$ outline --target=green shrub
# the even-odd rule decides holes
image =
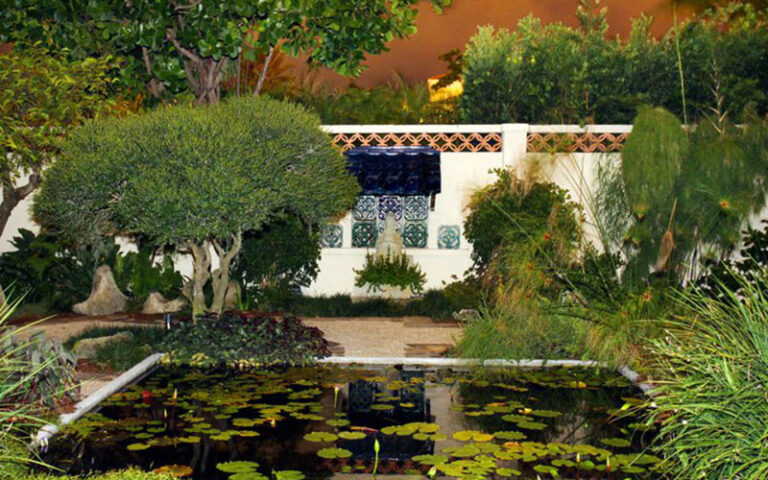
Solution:
[[[166,336],[167,331],[159,327],[126,327],[116,326],[114,327],[92,327],[67,340],[64,344],[65,349],[72,350],[80,340],[114,335],[118,333],[128,332],[132,334],[132,339],[108,343],[96,351],[94,356],[88,360],[98,365],[105,365],[118,372],[126,371],[148,356],[162,351],[161,345]]]
[[[588,323],[566,316],[539,314],[497,305],[481,309],[480,315],[468,320],[457,348],[462,356],[468,358],[493,359],[526,359],[579,358],[583,356]]]
[[[226,312],[219,318],[208,318],[199,320],[196,324],[186,322],[170,330],[161,346],[167,354],[165,361],[177,364],[189,364],[195,366],[226,366],[245,367],[273,365],[301,365],[313,363],[315,359],[329,355],[328,343],[319,329],[305,326],[300,320],[294,317],[288,317],[281,320],[259,314],[244,312]]]
[[[650,421],[660,423],[659,446],[665,459],[662,466],[670,477],[682,480],[708,478],[738,478],[744,480],[763,480],[768,473],[768,451],[765,447],[765,420],[768,416],[765,388],[768,382],[768,272],[764,268],[752,279],[741,278],[738,292],[721,284],[721,298],[714,298],[705,292],[695,290],[681,293],[676,297],[683,312],[677,317],[660,319],[666,334],[653,342],[653,377],[658,383],[658,395],[654,397],[656,408],[652,409]]]
[[[91,248],[73,248],[56,235],[49,232],[35,233],[21,228],[11,242],[15,250],[0,254],[0,285],[11,286],[14,291],[21,293],[25,304],[41,304],[55,311],[70,310],[72,305],[87,298],[91,291],[94,270],[104,264],[111,266],[117,284],[123,292],[132,296],[133,304],[140,307],[151,291],[159,291],[169,298],[179,295],[183,279],[174,269],[171,257],[166,255],[160,264],[156,263],[154,250],[147,247],[140,247],[138,252],[119,253],[119,247],[112,241],[105,241],[98,250]]]
[[[737,116],[750,104],[762,115],[768,110],[768,27],[762,15],[749,6],[737,6],[709,12],[680,26],[678,36],[673,28],[660,40],[655,40],[649,29],[651,21],[646,17],[637,18],[626,42],[608,36],[604,10],[595,10],[595,2],[583,1],[579,11],[580,27],[574,28],[557,23],[545,25],[532,16],[521,19],[514,32],[482,26],[466,47],[464,75],[465,91],[460,100],[459,115],[463,123],[630,123],[641,105],[663,106],[683,119],[683,106],[675,40],[679,40],[685,84],[688,118],[695,120],[717,105]],[[714,91],[723,97],[720,104]]]
[[[244,234],[241,252],[232,264],[232,278],[236,280],[256,298],[282,293],[284,295],[299,287],[307,286],[316,278],[318,271],[318,260],[320,256],[320,246],[317,226],[308,225],[297,216],[288,215],[271,222],[259,231],[249,231]]]
[[[426,278],[418,265],[412,264],[406,253],[402,253],[395,258],[391,255],[381,256],[370,254],[366,255],[366,262],[362,270],[355,270],[356,274],[355,285],[359,287],[367,286],[369,290],[378,291],[387,286],[409,289],[414,293],[420,293],[423,289]]]
[[[94,474],[86,477],[65,475],[43,474],[34,474],[26,476],[31,480],[80,480],[84,478],[88,480],[172,480],[177,477],[170,475],[153,473],[131,468],[131,469]]]

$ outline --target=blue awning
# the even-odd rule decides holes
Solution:
[[[365,195],[432,195],[440,192],[441,184],[440,161],[440,151],[429,147],[379,147],[368,146],[357,147],[346,152],[349,171],[356,176]]]

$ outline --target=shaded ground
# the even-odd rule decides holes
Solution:
[[[306,324],[321,329],[332,344],[333,356],[406,357],[419,357],[440,356],[453,345],[461,332],[460,324],[450,322],[435,322],[425,317],[404,317],[398,318],[363,317],[359,318],[307,318],[303,319]],[[68,315],[54,317],[32,328],[36,331],[44,331],[47,336],[61,342],[94,326],[141,326],[162,325],[162,317],[137,314],[115,314],[101,317],[89,317]],[[80,371],[82,395],[87,396],[118,375],[116,373]]]

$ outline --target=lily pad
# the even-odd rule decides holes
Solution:
[[[150,448],[150,445],[149,445],[145,443],[134,443],[126,446],[126,449],[130,451],[138,451],[145,450]]]
[[[511,468],[507,468],[501,467],[503,468],[497,468],[496,470],[496,474],[503,477],[520,476],[522,473],[519,471]]]
[[[344,458],[348,458],[352,456],[352,452],[348,450],[341,448],[324,448],[317,452],[317,455],[322,458],[329,459]]]
[[[366,436],[366,434],[362,432],[345,431],[343,432],[339,432],[337,437],[347,440],[355,440],[364,439]]]
[[[279,471],[274,472],[276,480],[302,480],[305,478],[305,474],[297,470],[285,470]]]
[[[449,459],[447,456],[441,455],[417,455],[411,459],[415,461],[425,465],[437,465],[447,463]]]
[[[350,421],[346,419],[332,419],[332,420],[325,421],[328,425],[336,427],[341,427],[346,426],[350,424]]]
[[[310,432],[312,433],[305,434],[303,438],[308,441],[313,442],[334,442],[339,438],[336,434],[328,432]]]
[[[151,472],[162,475],[166,475],[179,478],[189,477],[193,474],[193,470],[190,466],[186,465],[178,465],[175,464],[171,465],[167,465],[156,468]]]
[[[268,477],[256,471],[251,471],[247,472],[242,472],[236,473],[230,476],[228,480],[268,480]]]
[[[468,430],[466,431],[462,431],[456,432],[452,435],[455,440],[464,441],[487,442],[493,440],[494,435],[479,431],[473,430]]]
[[[217,469],[225,473],[255,472],[259,466],[258,462],[248,461],[229,461],[227,462],[223,462],[216,465]]]
[[[619,448],[628,447],[632,444],[629,440],[620,438],[606,438],[599,441],[606,445]]]

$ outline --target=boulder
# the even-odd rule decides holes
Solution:
[[[87,338],[78,341],[73,348],[72,354],[76,359],[93,358],[101,348],[112,343],[129,340],[133,338],[133,334],[130,332],[121,332],[114,335],[94,338]]]
[[[79,314],[91,316],[106,315],[118,312],[124,311],[126,307],[127,297],[119,290],[109,266],[103,265],[97,269],[94,274],[92,290],[88,299],[73,306],[73,311]]]
[[[186,300],[182,297],[172,300],[167,300],[160,292],[151,292],[143,306],[142,313],[147,314],[160,314],[176,312],[182,309],[186,304]]]

